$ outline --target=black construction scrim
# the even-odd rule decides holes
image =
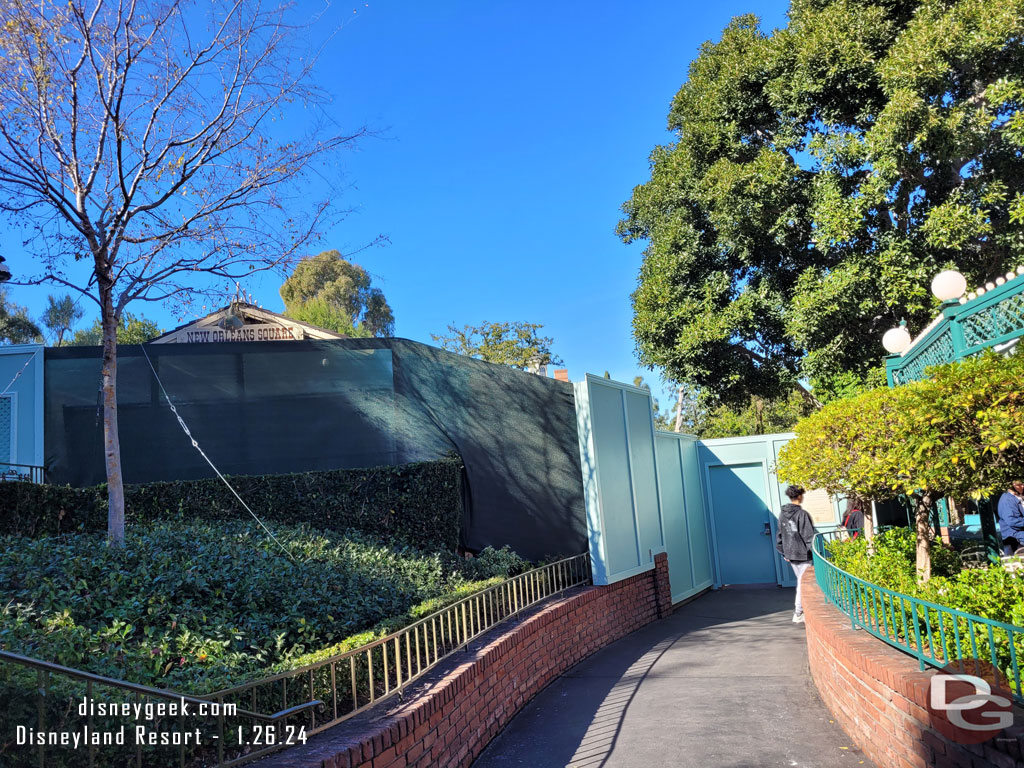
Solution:
[[[175,405],[206,453],[224,474],[254,475],[401,464],[434,459],[454,450],[462,457],[466,470],[462,533],[463,546],[473,551],[507,544],[529,560],[578,553],[586,549],[586,529],[573,391],[569,384],[490,364],[403,339],[350,339],[325,341],[146,345],[146,349]],[[45,438],[48,476],[53,483],[85,486],[105,482],[99,347],[64,347],[45,350]],[[124,482],[130,483],[211,477],[213,472],[190,444],[163,399],[139,346],[123,346],[118,349],[118,415]]]

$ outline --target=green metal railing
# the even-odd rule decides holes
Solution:
[[[409,685],[492,628],[559,592],[591,583],[590,555],[586,553],[533,569],[459,601],[374,642],[303,667],[205,695],[188,695],[105,677],[0,650],[0,765],[66,768],[177,766],[237,766],[296,743],[364,711],[385,699],[402,695]],[[84,744],[78,748],[33,742],[21,747],[3,741],[19,727],[37,734],[70,733],[116,734],[128,723],[124,744]],[[105,709],[111,705],[129,708],[144,715],[113,716]],[[137,744],[136,729],[139,725],[156,744]],[[198,736],[188,743],[174,737],[194,731]],[[81,709],[82,700],[98,705]],[[160,714],[148,718],[147,709]]]
[[[1003,676],[1017,703],[1024,704],[1024,692],[1022,688],[1021,665],[1024,661],[1024,628],[984,618],[887,589],[858,578],[836,566],[831,560],[827,544],[845,536],[842,530],[816,534],[812,548],[816,581],[827,599],[850,619],[851,627],[863,629],[883,641],[917,658],[922,670],[927,666],[944,667],[962,659],[977,659],[990,662]]]

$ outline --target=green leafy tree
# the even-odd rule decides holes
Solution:
[[[913,329],[927,324],[937,307],[928,290],[931,276],[954,263],[974,285],[995,278],[1016,265],[1024,246],[1024,19],[1019,0],[793,0],[787,27],[766,34],[752,15],[735,18],[716,43],[705,43],[671,105],[667,124],[677,139],[651,152],[651,179],[634,190],[617,231],[626,242],[647,242],[634,301],[634,333],[642,362],[736,404],[752,395],[777,398],[801,378],[810,381],[821,401],[850,391],[881,365],[880,335],[904,316]]]
[[[69,333],[76,322],[82,318],[84,312],[71,297],[66,295],[58,299],[52,295],[48,295],[48,305],[42,316],[42,321],[49,331],[53,346],[61,346],[64,340],[64,336]]]
[[[992,495],[1024,470],[1024,396],[1018,384],[1024,377],[1024,356],[1017,354],[1010,357],[989,353],[931,369],[931,378],[892,389],[882,388],[829,404],[797,425],[797,437],[779,453],[779,474],[786,480],[875,501],[903,494],[915,501],[917,538],[916,567],[921,581],[931,576],[931,521],[935,503],[944,496],[962,498]]]
[[[827,490],[830,494],[850,497],[861,502],[865,513],[865,530],[872,527],[868,502],[889,499],[903,493],[914,498],[917,514],[916,537],[918,578],[928,580],[931,569],[931,538],[930,517],[933,504],[939,496],[928,483],[918,449],[921,425],[915,422],[920,415],[909,407],[914,393],[907,387],[894,389],[882,388],[831,403],[797,424],[795,438],[779,452],[778,475],[784,481]]]
[[[122,316],[117,328],[117,344],[142,344],[162,334],[156,323],[143,317],[138,317],[126,312]],[[73,346],[86,346],[101,345],[103,341],[103,329],[101,321],[97,318],[89,328],[76,331],[69,344]]]
[[[42,341],[42,334],[39,328],[29,317],[27,308],[17,304],[11,300],[6,287],[0,287],[0,343],[19,344]]]
[[[796,436],[779,453],[777,471],[781,480],[827,491],[831,496],[843,496],[860,505],[865,517],[865,537],[871,539],[873,532],[871,502],[883,501],[895,497],[894,478],[899,472],[893,447],[898,421],[895,413],[901,392],[881,388],[827,404],[820,410],[799,421],[795,427]]]
[[[431,338],[444,349],[493,363],[508,365],[521,370],[528,369],[531,359],[538,358],[541,365],[562,365],[563,361],[551,352],[554,338],[538,335],[544,324],[517,322],[485,322],[478,326],[465,325],[461,330],[453,324],[448,326],[449,335],[431,334]]]
[[[364,337],[394,335],[394,317],[381,289],[371,286],[371,278],[364,268],[347,260],[335,249],[299,261],[291,275],[281,287],[280,294],[285,304],[285,314],[297,320],[311,323],[349,336]]]
[[[930,378],[903,388],[909,396],[900,416],[908,422],[907,432],[914,431],[905,449],[905,469],[910,479],[902,490],[915,499],[918,507],[917,523],[921,548],[921,533],[928,528],[931,516],[931,504],[944,496],[958,498],[989,496],[1002,490],[1024,470],[1024,394],[1020,390],[1020,383],[1024,378],[1024,356],[1018,354],[1007,357],[988,351],[981,355],[932,369]],[[918,566],[920,571],[923,553],[919,551]]]

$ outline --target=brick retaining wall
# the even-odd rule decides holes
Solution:
[[[1000,733],[997,739],[982,745],[962,745],[951,742],[931,726],[927,705],[930,678],[937,673],[933,670],[921,671],[917,660],[863,631],[852,629],[848,618],[826,601],[815,580],[813,569],[804,574],[803,593],[810,672],[818,690],[827,707],[854,742],[880,768],[924,768],[929,765],[944,768],[1011,768],[1024,765],[1024,710],[1014,707],[1014,726]]]
[[[584,588],[541,605],[519,623],[499,627],[475,643],[469,653],[457,654],[410,691],[406,703],[388,702],[311,738],[307,745],[294,747],[254,764],[262,768],[405,768],[409,766],[468,766],[507,723],[534,696],[565,671],[609,643],[671,612],[667,556],[659,553],[652,570],[608,586]]]

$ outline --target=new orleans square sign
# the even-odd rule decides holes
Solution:
[[[303,330],[297,326],[285,326],[274,324],[248,324],[236,329],[227,329],[216,327],[189,328],[177,332],[177,342],[184,343],[243,342],[289,340],[300,340],[304,338]]]

